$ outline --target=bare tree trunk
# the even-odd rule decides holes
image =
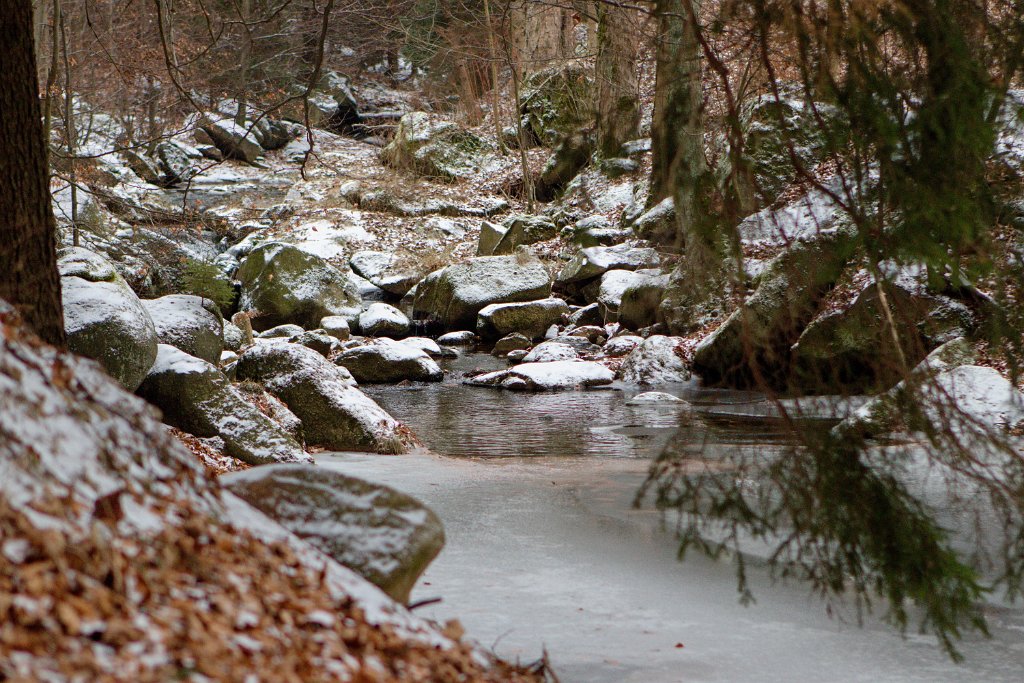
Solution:
[[[487,28],[488,52],[491,85],[492,103],[492,115],[495,132],[496,144],[503,155],[506,151],[506,147],[503,141],[502,132],[500,110],[499,83],[499,74],[495,42],[495,34],[490,11],[490,0],[484,0],[484,17]]]
[[[674,198],[677,230],[675,235],[665,236],[674,248],[681,248],[686,240],[684,235],[706,217],[702,215],[706,208],[701,186],[706,179],[707,169],[703,140],[703,100],[701,86],[701,54],[696,29],[691,20],[691,13],[683,4],[694,0],[657,0],[658,32],[655,99],[652,126],[652,161],[650,203],[656,203],[667,197]]]
[[[247,95],[250,64],[252,56],[252,34],[248,23],[252,14],[251,0],[242,0],[240,7],[241,17],[245,34],[239,58],[239,64],[238,79],[236,87],[236,96],[237,108],[234,122],[239,126],[244,126],[246,122],[248,99]]]
[[[71,201],[71,218],[73,243],[76,247],[80,245],[80,239],[78,221],[78,199],[76,150],[77,146],[77,133],[73,95],[71,62],[65,17],[62,11],[60,19],[61,51],[63,55],[65,78],[64,88],[65,92],[65,125],[66,145],[69,173]]]
[[[27,322],[46,341],[60,346],[65,343],[60,281],[56,265],[55,225],[48,186],[48,173],[38,93],[36,63],[33,41],[31,0],[4,0],[0,5],[0,34],[6,37],[4,49],[0,50],[0,109],[5,113],[0,118],[0,179],[0,214],[5,222],[4,239],[0,241],[0,297],[17,308]]]
[[[611,5],[598,0],[596,6],[598,21],[598,49],[595,66],[597,85],[597,101],[596,105],[598,148],[605,158],[618,156],[622,144],[637,137],[640,123],[640,112],[637,70],[637,49],[638,45],[636,25],[638,18],[636,10],[618,5]]]
[[[58,34],[62,11],[60,0],[53,0],[53,5],[50,36],[50,46],[51,50],[49,66],[45,85],[43,117],[43,138],[48,159],[49,153],[50,137],[52,129],[53,90],[55,89],[59,59],[59,49]]]
[[[573,47],[571,9],[538,0],[518,0],[512,8],[510,17],[512,21],[512,34],[516,53],[523,77],[574,55]]]

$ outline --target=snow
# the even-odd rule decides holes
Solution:
[[[438,337],[437,341],[439,344],[456,346],[463,345],[469,345],[474,343],[476,338],[475,333],[467,330],[455,331],[446,333]]]
[[[746,244],[784,245],[795,239],[810,236],[822,230],[832,227],[837,217],[837,205],[825,191],[815,188],[802,197],[778,209],[766,208],[743,220],[737,228],[741,239]]]
[[[686,401],[667,392],[646,392],[638,394],[627,401],[627,405],[661,405],[686,404]]]
[[[571,360],[577,359],[579,355],[575,349],[571,346],[560,342],[546,341],[531,349],[527,355],[523,358],[523,362],[527,363],[542,362],[553,362]]]
[[[409,337],[400,341],[400,343],[419,350],[429,355],[436,356],[442,355],[442,350],[437,342],[431,339],[423,337]]]
[[[594,362],[574,360],[562,360],[549,362],[529,362],[518,365],[508,370],[493,372],[467,379],[465,383],[472,386],[484,386],[526,391],[535,390],[561,390],[583,388],[610,384],[614,379],[614,373],[603,365]]]
[[[407,316],[398,309],[388,304],[380,303],[373,303],[364,311],[359,316],[359,327],[364,330],[373,329],[379,326],[384,325],[408,328],[410,322]]]

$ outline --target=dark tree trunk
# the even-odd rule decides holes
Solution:
[[[652,162],[650,200],[652,205],[667,197],[673,197],[676,203],[677,223],[683,233],[699,219],[702,208],[699,186],[707,171],[703,143],[701,72],[700,50],[695,27],[684,3],[696,0],[658,0],[655,6],[658,19],[658,39],[656,51],[656,79],[654,111],[652,125]],[[684,241],[682,233],[674,236],[677,248]]]
[[[37,81],[33,34],[31,0],[3,0],[0,4],[0,36],[4,37],[5,46],[0,51],[0,155],[0,261],[0,297],[16,307],[26,320],[44,340],[59,345],[65,343],[60,282],[56,264],[56,232],[48,186],[48,172]]]

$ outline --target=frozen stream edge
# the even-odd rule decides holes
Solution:
[[[420,498],[442,517],[449,537],[446,548],[413,590],[413,601],[438,596],[444,601],[417,612],[436,621],[459,618],[471,635],[503,657],[528,662],[538,659],[546,646],[557,674],[565,683],[712,681],[991,681],[1019,681],[1024,667],[1024,610],[993,607],[988,612],[993,639],[971,636],[962,645],[967,661],[959,666],[946,659],[931,636],[909,635],[905,640],[875,619],[859,629],[851,615],[846,622],[826,617],[823,605],[799,585],[772,585],[754,569],[750,580],[758,603],[748,608],[738,604],[733,567],[692,556],[684,563],[676,562],[672,538],[660,530],[657,512],[630,509],[631,500],[646,472],[646,459],[506,458],[484,462],[425,454],[394,457],[334,454],[318,457],[319,464],[387,484]]]

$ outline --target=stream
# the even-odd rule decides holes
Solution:
[[[527,395],[461,386],[461,375],[468,370],[504,367],[504,362],[478,353],[446,361],[447,380],[432,385],[362,387],[383,407],[413,428],[432,452],[393,458],[342,453],[319,456],[321,465],[394,486],[429,504],[446,524],[447,546],[418,582],[412,601],[441,597],[442,602],[422,607],[418,613],[439,621],[458,618],[472,637],[505,658],[526,663],[537,660],[546,650],[558,678],[565,683],[712,681],[1020,681],[1024,667],[1024,609],[1019,605],[986,605],[992,638],[969,635],[961,645],[967,661],[955,665],[940,650],[933,637],[910,632],[904,639],[877,618],[868,617],[861,628],[852,612],[827,616],[824,604],[800,584],[771,583],[762,569],[749,571],[756,604],[740,606],[732,564],[691,556],[678,563],[673,538],[650,505],[636,510],[632,504],[652,457],[665,448],[701,447],[710,457],[723,448],[773,449],[782,447],[787,436],[772,416],[771,406],[755,393],[701,389],[692,383],[658,388],[688,399],[696,408],[625,405],[637,387],[614,387],[610,390]],[[816,417],[843,415],[857,400],[813,405],[809,412]]]

